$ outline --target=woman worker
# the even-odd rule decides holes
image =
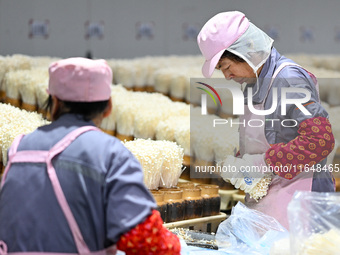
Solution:
[[[224,179],[231,182],[235,187],[245,190],[246,194],[245,204],[250,208],[258,210],[277,219],[284,227],[288,228],[287,211],[287,206],[296,190],[324,192],[334,192],[334,185],[332,175],[325,165],[327,157],[334,148],[334,139],[327,113],[320,103],[316,78],[302,67],[282,55],[272,46],[273,40],[248,20],[243,13],[236,11],[220,13],[211,18],[203,27],[198,36],[198,45],[205,59],[202,72],[205,77],[210,78],[215,69],[221,70],[227,80],[231,79],[241,84],[246,83],[244,91],[245,100],[244,115],[240,116],[239,124],[240,142],[240,157],[228,156],[223,163],[226,167],[232,165],[243,171],[225,172],[221,174]],[[254,188],[261,178],[270,176],[271,182],[267,195],[258,201],[251,198],[248,193]],[[287,93],[287,99],[298,101],[304,99],[307,93],[311,95],[309,100],[299,107],[293,104],[284,104],[280,98],[281,92],[293,88],[303,89],[298,93]],[[245,166],[257,166],[258,171],[244,172]],[[266,115],[261,115],[259,110],[268,110]],[[249,126],[249,120],[256,120],[257,122]],[[270,108],[277,103],[276,109]],[[254,109],[249,109],[250,103]],[[280,111],[285,109],[285,115]],[[312,171],[321,169],[324,171]]]
[[[104,60],[91,60],[83,58],[69,58],[52,63],[49,68],[49,100],[52,123],[39,128],[30,134],[16,138],[9,150],[9,160],[1,182],[0,199],[0,254],[19,252],[86,254],[115,254],[117,249],[122,250],[127,254],[179,254],[180,246],[178,238],[163,227],[159,213],[155,211],[156,205],[153,198],[144,185],[142,169],[138,162],[119,140],[102,132],[97,128],[103,119],[110,114],[112,106],[111,99],[111,91],[112,71]]]

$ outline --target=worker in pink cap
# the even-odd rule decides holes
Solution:
[[[228,155],[222,164],[226,166],[234,166],[239,170],[235,172],[224,172],[220,175],[237,188],[246,191],[245,203],[248,207],[258,210],[277,219],[284,227],[288,228],[287,207],[295,191],[300,190],[306,191],[329,192],[334,192],[334,181],[327,160],[334,147],[335,142],[327,112],[320,104],[317,81],[314,75],[281,54],[273,46],[273,40],[265,33],[248,20],[243,13],[236,11],[230,11],[217,14],[205,23],[199,34],[197,39],[200,50],[205,59],[202,70],[203,75],[207,78],[211,77],[215,69],[221,71],[227,80],[233,80],[241,85],[245,84],[244,93],[245,100],[244,115],[239,115],[240,152],[236,155]],[[281,92],[287,88],[298,88],[310,95],[310,99],[298,108],[293,104],[282,104]],[[292,101],[298,101],[306,97],[305,93],[288,93],[286,98]],[[250,125],[252,119],[264,125]],[[264,116],[258,113],[271,109]],[[276,109],[271,108],[274,103],[278,103]],[[255,109],[249,109],[249,101]]]
[[[179,239],[165,228],[152,196],[143,183],[143,173],[140,164],[119,140],[99,130],[100,122],[112,111],[111,94],[112,71],[104,60],[93,60],[82,58],[69,58],[52,63],[49,68],[48,107],[53,123],[39,128],[30,134],[17,137],[8,152],[9,159],[1,182],[0,195],[0,254],[34,252],[31,254],[116,254],[118,248],[128,254],[180,254],[180,246]]]

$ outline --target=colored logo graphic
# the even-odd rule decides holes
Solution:
[[[252,185],[253,181],[253,179],[249,177],[244,177],[244,182],[248,185]]]
[[[220,97],[216,90],[211,86],[202,82],[197,82],[197,83],[207,87],[208,88],[212,91],[214,92],[214,93],[217,97],[222,107],[222,102]],[[202,90],[206,92],[206,93],[210,95],[210,96],[213,100],[215,104],[216,105],[217,105],[216,101],[214,97],[210,91],[206,89],[199,87],[197,87],[197,88]]]

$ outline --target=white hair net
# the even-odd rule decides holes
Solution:
[[[229,47],[226,49],[229,51],[245,60],[252,68],[255,74],[259,68],[263,65],[268,58],[271,52],[272,45],[274,40],[267,35],[267,34],[257,27],[254,24],[250,23],[248,28],[245,33],[240,36],[240,38]]]

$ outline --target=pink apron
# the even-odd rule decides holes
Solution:
[[[6,177],[12,163],[23,162],[46,163],[48,175],[53,187],[56,196],[60,206],[66,218],[74,239],[77,248],[78,254],[101,255],[107,254],[114,255],[117,250],[115,245],[101,251],[91,252],[87,246],[80,231],[79,227],[74,217],[63,192],[54,168],[52,164],[52,159],[72,143],[77,137],[85,132],[92,130],[100,131],[99,129],[93,126],[84,126],[71,132],[55,145],[48,151],[16,151],[21,140],[24,135],[18,136],[14,141],[9,151],[9,160],[2,178],[1,187],[3,187]],[[62,253],[40,252],[23,252],[7,253],[7,245],[2,241],[0,241],[0,255],[6,255],[4,254],[15,255],[27,254],[32,255],[40,255],[44,254],[49,255],[70,255],[73,253]]]
[[[258,202],[251,198],[246,193],[245,203],[248,207],[262,212],[277,219],[281,225],[285,227],[288,231],[289,227],[287,213],[288,204],[292,198],[295,191],[299,190],[304,191],[311,191],[312,187],[313,175],[312,171],[307,173],[305,172],[298,175],[291,180],[288,180],[275,175],[269,187],[268,194]],[[240,153],[242,157],[245,153],[252,154],[261,154],[266,152],[270,148],[265,135],[265,125],[258,127],[250,127],[246,126],[240,126]],[[274,73],[266,95],[262,103],[253,107],[258,110],[264,110],[264,103],[274,80],[278,73],[286,66],[291,65],[300,66],[296,64],[287,62],[280,65]],[[241,122],[245,120],[245,123],[252,119],[261,119],[265,124],[265,115],[256,115],[249,111],[248,107],[245,107],[245,114],[239,118]],[[316,85],[316,89],[318,90],[318,85],[315,76],[306,70],[313,80]]]

